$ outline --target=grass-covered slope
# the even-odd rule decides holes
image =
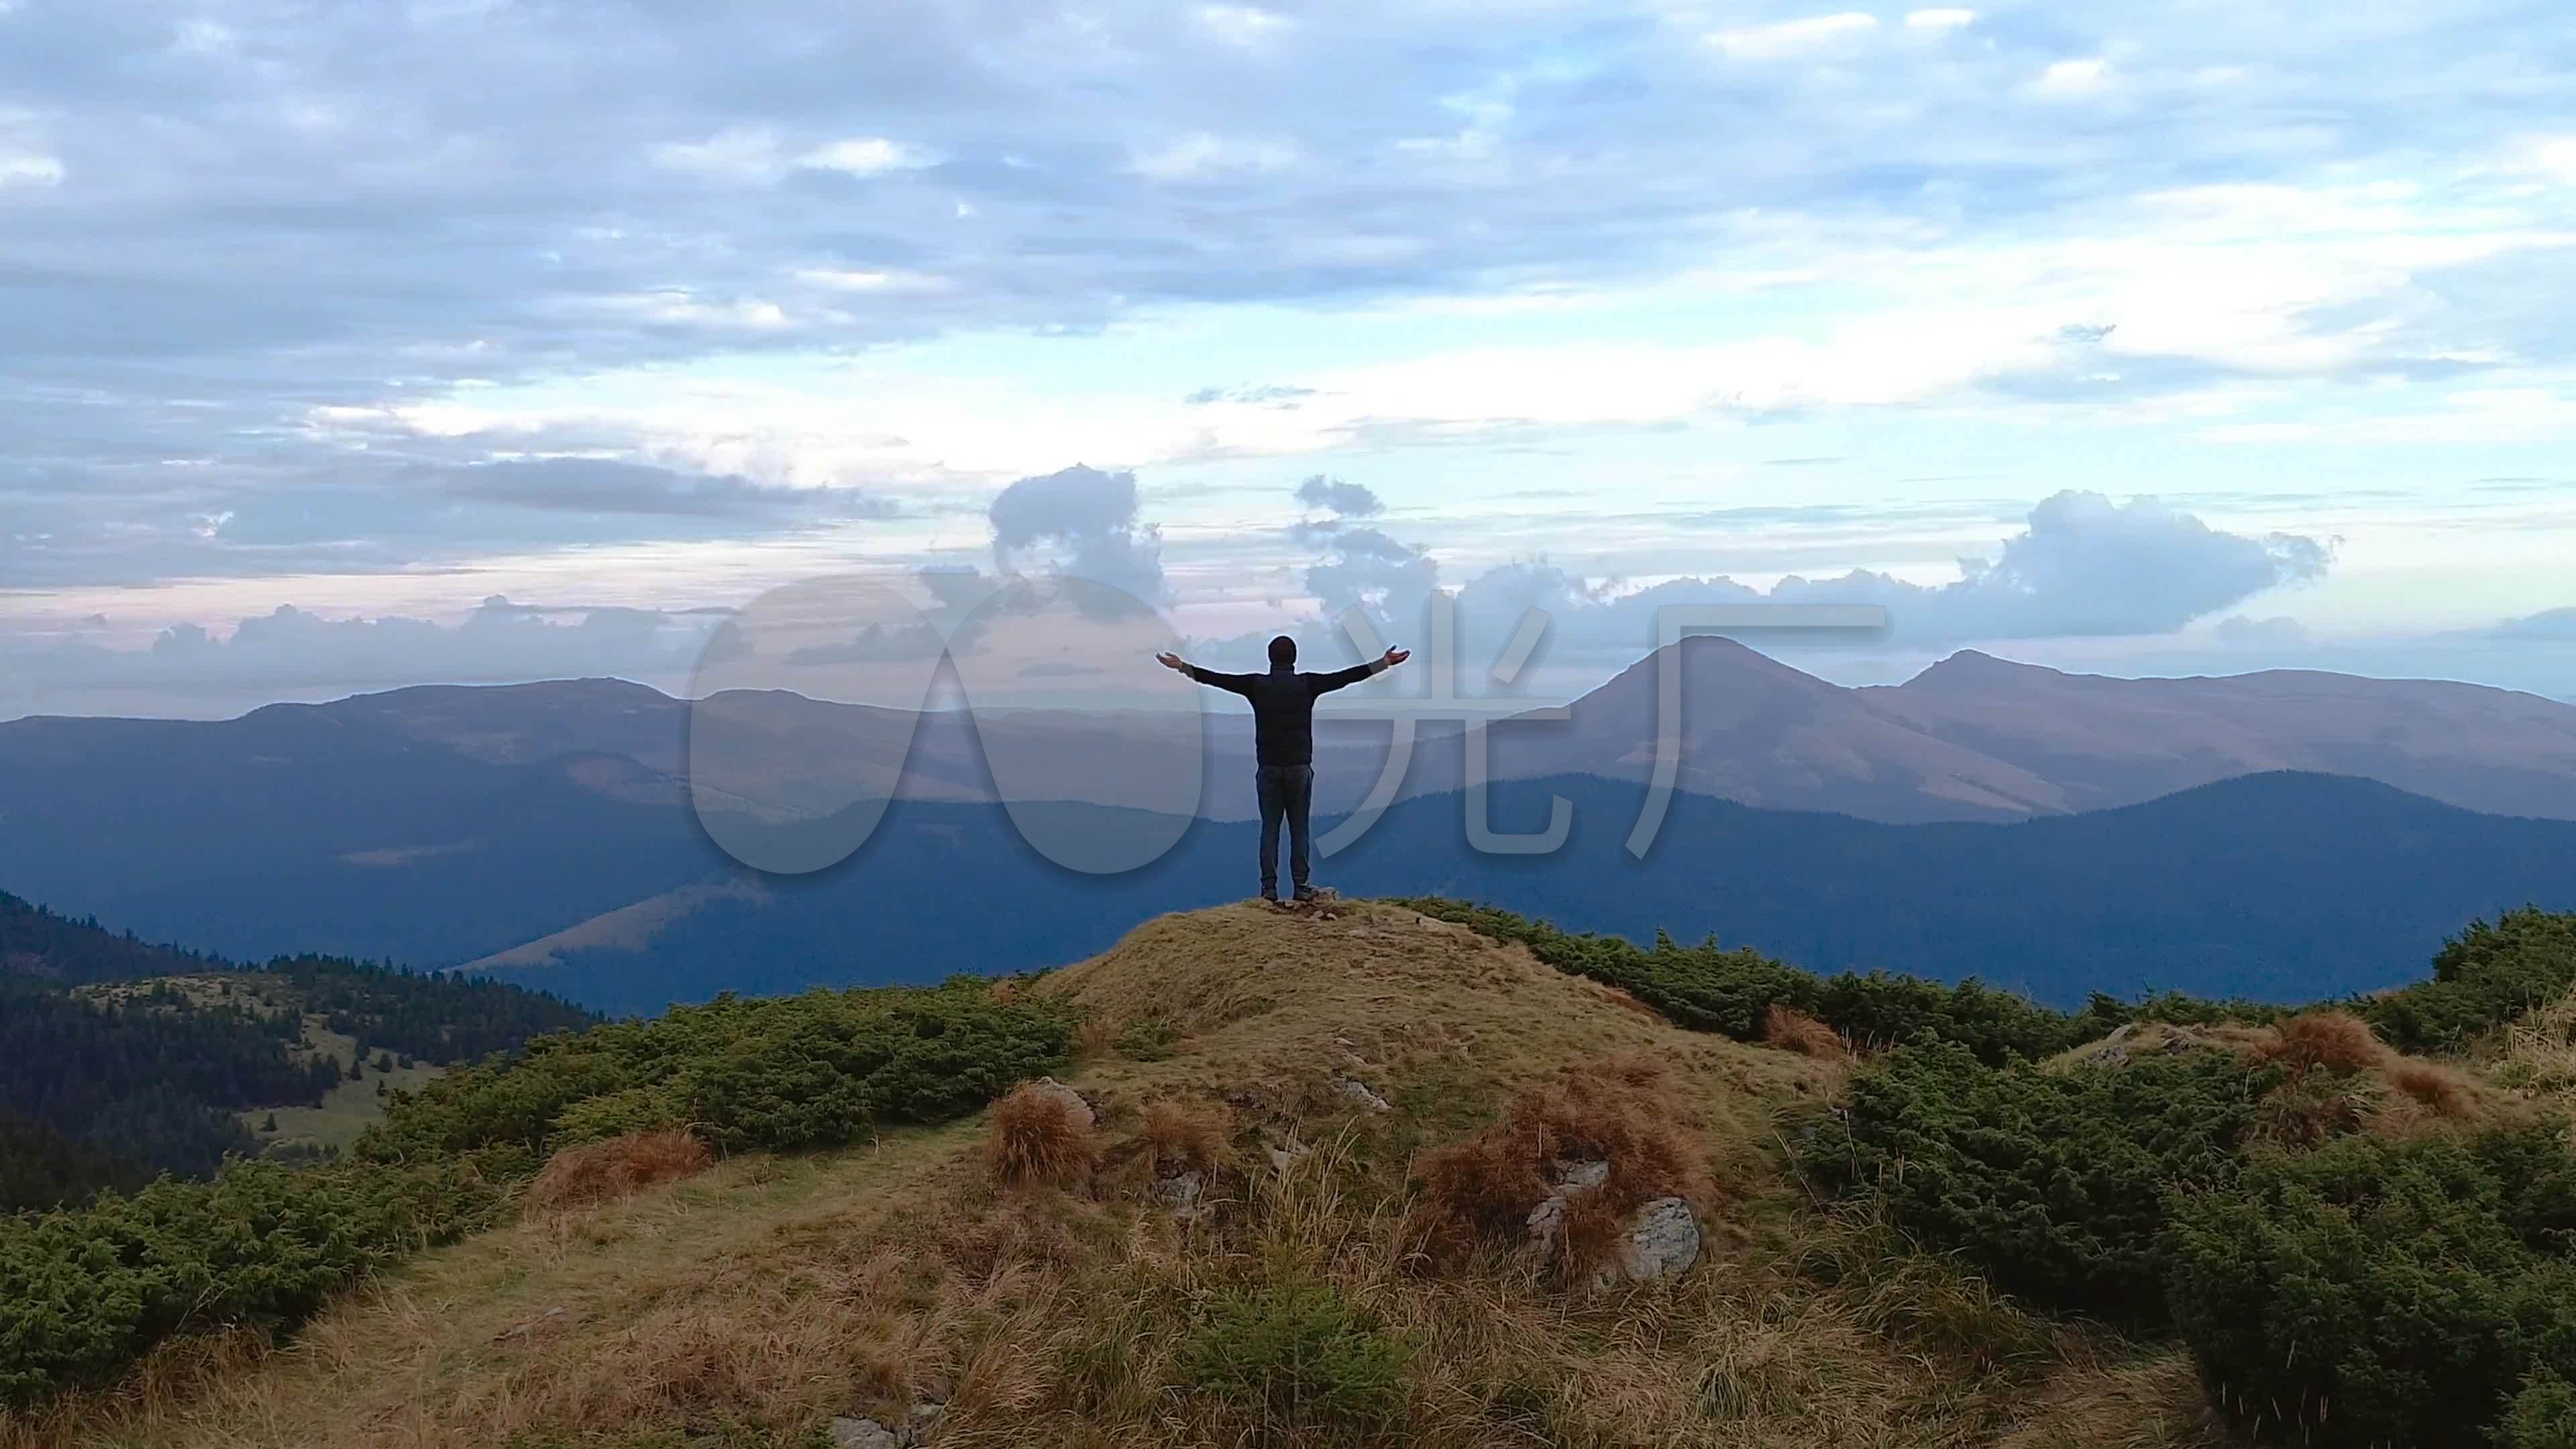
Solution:
[[[2293,1014],[2171,999],[2054,1013],[2004,995],[1886,978],[1819,979],[1748,954],[1580,936],[1444,902],[1371,903],[1304,915],[1239,905],[1151,920],[1103,956],[1041,976],[710,1006],[549,1040],[402,1097],[353,1165],[194,1189],[258,1203],[301,1257],[271,1264],[251,1238],[150,1227],[212,1221],[207,1200],[181,1197],[0,1230],[1,1305],[140,1266],[139,1371],[93,1347],[83,1387],[0,1420],[0,1445],[817,1446],[864,1417],[932,1446],[1435,1445],[2222,1445],[2248,1435],[2271,1441],[2540,1449],[2576,1432],[2575,1187],[2559,1096],[2576,1076],[2576,1001],[2533,1003],[2536,982],[2576,980],[2556,918],[2520,914],[2465,936],[2439,979],[2445,1054],[2407,1038],[2394,997]],[[1603,1280],[1633,1209],[1677,1200],[1701,1237],[1697,1264],[1663,1282]],[[1603,1164],[1533,1246],[1528,1212],[1572,1162]],[[376,1189],[323,1214],[269,1196],[353,1192]],[[31,1321],[0,1307],[0,1366]]]
[[[1034,980],[974,988],[988,1009],[1065,1023],[1070,1060],[1055,1075],[1090,1098],[1097,1121],[1054,1142],[1062,1186],[998,1181],[989,1122],[850,1124],[853,1145],[786,1156],[744,1149],[685,1181],[585,1205],[540,1209],[522,1188],[516,1222],[394,1265],[275,1351],[187,1371],[166,1351],[155,1392],[58,1404],[46,1424],[74,1444],[806,1445],[838,1415],[902,1422],[920,1405],[943,1404],[934,1444],[1886,1442],[2035,1444],[2109,1425],[2169,1442],[2195,1422],[2186,1364],[2032,1317],[1943,1265],[1892,1256],[1866,1228],[1802,1225],[1770,1140],[1778,1109],[1831,1091],[1839,1065],[1676,1026],[1620,992],[1551,968],[1523,950],[1398,905],[1311,919],[1234,906],[1150,922],[1105,956]],[[1559,1123],[1578,1137],[1660,1142],[1707,1235],[1701,1267],[1671,1286],[1596,1293],[1502,1241],[1444,1241],[1412,1172],[1417,1156],[1478,1142],[1514,1098],[1637,1118]],[[715,1032],[704,1017],[675,1031],[619,1026],[538,1054],[533,1077],[454,1073],[397,1112],[370,1152],[426,1161],[462,1149],[497,1171],[524,1168],[526,1143],[570,1144],[562,1083],[580,1077],[631,1107],[658,1082],[697,1110],[703,1044],[748,1061],[797,1034]],[[1151,1184],[1186,1167],[1202,1174],[1198,1212],[1179,1222]],[[1442,1192],[1473,1192],[1480,1178],[1460,1168]],[[1342,1082],[1382,1096],[1375,1111]]]

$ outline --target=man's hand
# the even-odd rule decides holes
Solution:
[[[1381,660],[1382,668],[1391,668],[1405,662],[1410,656],[1410,651],[1401,648],[1389,647]]]
[[[1156,656],[1158,662],[1168,668],[1178,672],[1186,672],[1188,666],[1176,653],[1164,652]]]

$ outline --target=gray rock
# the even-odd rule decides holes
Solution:
[[[2127,1061],[2135,1047],[2138,1034],[2137,1023],[2119,1026],[2094,1047],[2084,1058],[2089,1064],[2103,1066],[2121,1065]]]
[[[833,1419],[830,1428],[831,1442],[835,1449],[903,1449],[902,1441],[894,1431],[872,1419],[842,1417]]]
[[[1082,1125],[1088,1127],[1096,1124],[1096,1115],[1090,1103],[1076,1090],[1057,1081],[1051,1077],[1041,1077],[1029,1085],[1040,1094],[1065,1103]]]
[[[1653,1200],[1641,1206],[1632,1216],[1618,1246],[1617,1263],[1620,1275],[1632,1282],[1651,1282],[1679,1275],[1694,1265],[1701,1251],[1702,1237],[1694,1216],[1685,1200],[1676,1197]]]
[[[1275,1169],[1283,1175],[1291,1171],[1293,1167],[1309,1153],[1310,1149],[1292,1136],[1283,1143],[1269,1148],[1268,1155]]]
[[[1202,1176],[1193,1170],[1157,1179],[1150,1188],[1154,1198],[1179,1219],[1187,1219],[1196,1215],[1204,1186]]]
[[[1566,1209],[1566,1198],[1561,1195],[1551,1195],[1532,1209],[1526,1220],[1532,1245],[1543,1254],[1553,1250],[1561,1230]]]
[[[1533,1245],[1543,1254],[1554,1249],[1561,1231],[1568,1199],[1598,1188],[1608,1177],[1609,1165],[1606,1161],[1575,1161],[1556,1159],[1552,1164],[1557,1184],[1552,1194],[1532,1209],[1526,1220]]]
[[[1336,1089],[1374,1114],[1392,1111],[1392,1105],[1380,1095],[1361,1082],[1347,1078],[1336,1079]]]

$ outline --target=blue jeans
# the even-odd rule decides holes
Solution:
[[[1294,888],[1306,887],[1309,876],[1308,834],[1313,772],[1311,765],[1259,766],[1256,770],[1257,795],[1262,822],[1259,859],[1262,891],[1266,895],[1276,895],[1278,839],[1284,815],[1290,834],[1290,873]]]

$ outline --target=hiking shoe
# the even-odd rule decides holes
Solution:
[[[1294,891],[1294,899],[1300,902],[1313,902],[1320,898],[1319,892],[1310,885],[1297,885]]]
[[[1274,905],[1279,903],[1280,898],[1275,888],[1265,888],[1260,892],[1259,899]]]

